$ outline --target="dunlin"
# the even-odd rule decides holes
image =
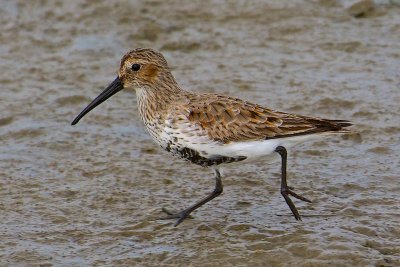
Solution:
[[[287,184],[286,176],[287,156],[286,148],[300,142],[316,138],[322,135],[350,133],[346,127],[353,125],[347,120],[334,120],[291,114],[270,109],[236,98],[223,95],[207,93],[201,94],[184,90],[178,84],[173,76],[165,59],[162,54],[154,50],[146,48],[139,48],[129,52],[122,58],[117,78],[74,119],[72,125],[76,124],[81,118],[98,105],[110,97],[123,89],[134,89],[136,92],[139,114],[150,134],[161,147],[174,155],[198,165],[205,167],[212,167],[215,172],[216,185],[213,192],[193,205],[177,213],[173,213],[163,209],[168,214],[167,218],[177,218],[175,226],[181,223],[193,211],[221,194],[223,189],[219,167],[223,164],[238,162],[243,162],[277,153],[281,156],[281,193],[296,219],[301,220],[299,213],[289,196],[308,202],[312,201],[295,193]]]

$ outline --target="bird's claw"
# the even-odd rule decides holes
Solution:
[[[188,218],[192,219],[193,217],[185,210],[183,210],[179,212],[174,212],[164,207],[163,206],[162,211],[168,215],[165,217],[159,218],[162,220],[174,219],[178,219],[174,225],[175,227],[177,226],[187,218]]]

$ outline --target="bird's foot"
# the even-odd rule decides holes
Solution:
[[[289,185],[287,188],[282,190],[281,193],[283,194],[290,195],[300,200],[307,202],[312,203],[312,201],[304,197],[299,195],[293,191],[293,187],[289,187]]]
[[[172,219],[178,219],[174,225],[175,227],[177,226],[187,218],[193,219],[191,218],[193,218],[187,210],[183,210],[179,212],[174,212],[164,207],[163,206],[162,211],[168,215],[165,217],[159,218],[163,220]]]
[[[297,209],[292,201],[289,197],[289,195],[290,195],[300,200],[311,203],[311,200],[299,195],[292,191],[292,188],[288,187],[281,189],[281,193],[292,212],[296,220],[297,220],[301,221],[301,217]]]

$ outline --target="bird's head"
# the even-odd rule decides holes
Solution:
[[[149,48],[137,48],[125,54],[121,60],[120,68],[117,76],[115,80],[97,97],[75,118],[71,124],[74,125],[78,123],[80,119],[97,106],[121,90],[127,88],[131,88],[137,91],[140,90],[149,90],[152,88],[157,88],[157,85],[169,82],[175,84],[175,81],[170,72],[167,62],[161,53]]]
[[[147,48],[139,48],[129,52],[122,58],[119,71],[118,76],[124,88],[131,88],[135,89],[135,90],[153,86],[164,76],[169,74],[170,72],[167,62],[161,53],[151,49]]]

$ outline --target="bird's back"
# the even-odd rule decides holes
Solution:
[[[332,132],[342,133],[349,132],[345,128],[352,125],[350,122],[343,120],[332,120],[286,113],[272,110],[240,99],[222,95],[214,94],[189,94],[178,112],[180,114],[184,114],[188,123],[200,126],[207,134],[210,139],[215,141],[219,141],[224,143],[263,140],[321,133]]]

